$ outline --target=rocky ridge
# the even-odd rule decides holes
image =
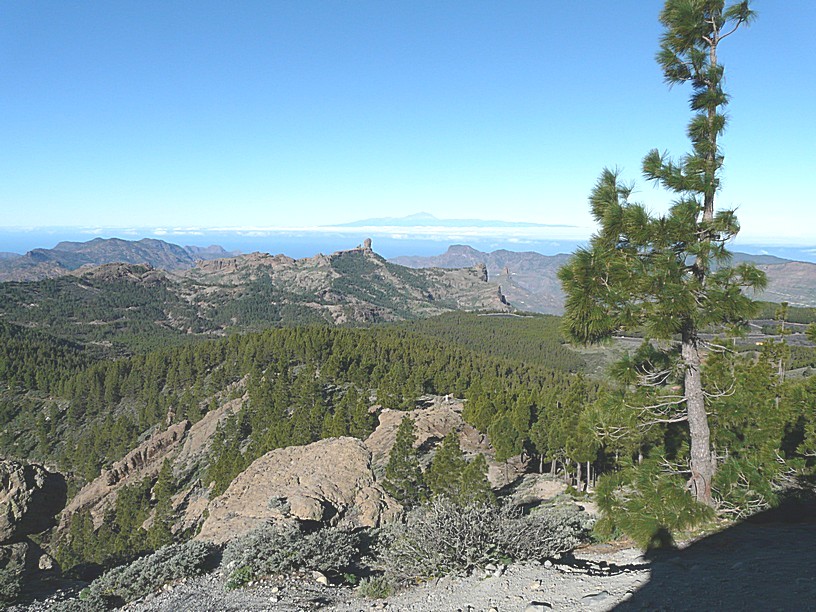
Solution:
[[[147,238],[136,241],[132,241],[115,238],[106,239],[96,238],[86,242],[62,241],[52,249],[38,248],[19,256],[1,258],[0,263],[0,281],[32,281],[64,275],[83,266],[94,266],[112,263],[146,264],[156,268],[175,270],[190,268],[199,260],[228,256],[233,254],[216,245],[204,248],[198,247],[183,247],[160,240]]]
[[[65,304],[72,304],[71,332],[93,339],[107,330],[111,343],[131,324],[142,334],[161,336],[184,334],[220,335],[231,329],[253,331],[279,325],[318,323],[364,323],[407,320],[457,310],[486,310],[506,312],[512,309],[496,286],[487,283],[485,266],[454,270],[442,269],[415,270],[389,263],[365,245],[354,249],[297,260],[284,256],[258,253],[199,262],[187,269],[163,270],[150,263],[107,263],[100,266],[82,266],[54,281],[4,285],[0,317],[13,324],[49,331],[49,326],[64,319]]]
[[[494,287],[488,285],[484,265],[459,270],[435,269],[416,271],[389,263],[368,247],[362,246],[355,249],[295,260],[284,255],[271,255],[259,253],[199,263],[193,268],[178,277],[186,283],[188,300],[196,302],[227,297],[240,299],[252,293],[258,283],[284,294],[281,299],[285,303],[299,303],[339,324],[356,321],[400,320],[412,316],[430,316],[455,309],[506,311],[510,309],[504,296]]]
[[[518,252],[503,250],[483,252],[464,245],[451,245],[445,253],[431,257],[405,256],[393,258],[391,262],[414,268],[438,267],[445,268],[456,268],[472,266],[482,262],[486,265],[491,283],[501,287],[501,291],[517,309],[552,314],[563,314],[564,295],[556,273],[565,264],[570,255],[564,254],[547,256],[534,252]],[[769,256],[734,253],[734,263],[747,262],[754,263],[768,275],[768,288],[752,298],[776,302],[786,301],[795,306],[816,306],[816,264],[805,262],[797,262]]]
[[[89,511],[96,527],[100,526],[106,510],[113,507],[120,489],[148,477],[155,478],[165,460],[170,461],[178,481],[185,484],[172,501],[178,516],[175,531],[201,529],[197,538],[222,543],[269,522],[290,522],[357,527],[374,527],[393,518],[400,510],[399,504],[383,491],[380,483],[401,419],[407,416],[415,420],[416,444],[424,464],[430,463],[435,449],[450,432],[458,432],[461,447],[466,455],[484,454],[488,464],[488,478],[496,490],[519,480],[524,474],[526,463],[519,457],[502,464],[493,459],[494,452],[484,435],[462,420],[463,401],[448,397],[429,396],[413,411],[381,410],[377,429],[364,441],[351,438],[329,438],[311,444],[272,450],[248,466],[219,497],[213,497],[210,484],[201,480],[208,460],[207,454],[218,424],[239,409],[243,400],[239,398],[224,403],[190,427],[189,421],[182,421],[155,433],[78,492],[62,513],[57,534],[65,534],[70,525],[70,517],[80,511]],[[545,492],[550,497],[564,490],[560,485]]]

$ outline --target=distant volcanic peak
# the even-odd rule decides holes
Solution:
[[[468,245],[457,244],[455,245],[449,245],[447,252],[453,254],[463,254],[482,255],[487,254],[474,248]]]
[[[435,216],[426,212],[419,212],[407,216],[402,219],[409,220],[440,220]]]

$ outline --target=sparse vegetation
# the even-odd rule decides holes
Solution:
[[[296,525],[284,524],[261,527],[243,537],[230,541],[223,553],[222,564],[229,572],[228,588],[238,588],[259,577],[301,570],[316,570],[330,576],[342,576],[344,570],[352,566],[361,554],[361,535],[356,531],[326,527],[311,533],[303,533]]]
[[[217,547],[207,543],[192,541],[184,544],[176,544],[164,547],[149,556],[143,557],[127,565],[110,570],[91,583],[84,599],[94,601],[100,600],[116,605],[120,605],[154,591],[166,584],[175,580],[196,576],[215,566]]]
[[[396,590],[386,577],[381,576],[364,577],[361,581],[357,591],[360,596],[370,599],[384,599],[391,595]]]
[[[10,565],[0,570],[0,607],[13,603],[16,601],[20,594],[22,586],[22,577],[23,569],[14,565]]]
[[[453,574],[462,574],[489,564],[557,557],[573,548],[587,537],[590,520],[575,507],[542,507],[525,516],[517,507],[475,502],[464,506],[444,497],[438,497],[410,512],[404,521],[387,526],[380,535],[377,558],[387,580],[396,583],[404,583],[418,579],[427,579]]]

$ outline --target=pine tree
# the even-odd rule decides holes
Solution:
[[[153,488],[153,496],[155,500],[155,506],[153,520],[148,533],[148,541],[151,548],[156,549],[173,542],[172,528],[175,516],[172,505],[172,497],[175,491],[175,479],[170,461],[165,459],[158,475],[156,483]]]
[[[488,467],[484,455],[478,454],[471,462],[467,461],[459,443],[459,437],[456,432],[452,432],[445,436],[424,476],[429,489],[434,496],[444,496],[461,505],[466,505],[472,503],[486,503],[494,501],[494,496],[486,475]]]
[[[491,503],[495,502],[495,497],[487,477],[488,467],[486,459],[483,454],[479,454],[465,466],[461,478],[461,492],[460,501],[463,503]]]
[[[385,479],[383,485],[386,491],[405,506],[410,507],[426,499],[426,487],[419,463],[417,451],[414,447],[415,437],[414,422],[412,418],[405,416],[400,423],[385,472]]]
[[[667,215],[653,216],[644,205],[628,201],[634,188],[620,183],[618,173],[605,169],[590,196],[591,212],[600,227],[587,248],[578,250],[559,274],[566,294],[565,325],[573,340],[585,343],[603,340],[618,330],[641,328],[649,339],[668,341],[677,361],[683,393],[677,397],[667,397],[651,405],[650,422],[688,422],[690,442],[690,490],[699,502],[712,504],[711,484],[717,467],[712,450],[701,367],[701,354],[706,347],[699,332],[713,325],[744,324],[752,309],[752,301],[742,293],[742,288],[763,288],[765,275],[747,263],[729,268],[730,255],[724,245],[740,230],[733,210],[715,211],[715,200],[723,158],[717,141],[727,123],[722,110],[729,100],[723,89],[724,71],[717,54],[721,42],[755,17],[746,0],[726,7],[724,0],[667,0],[659,18],[665,28],[657,58],[668,85],[691,84],[691,108],[695,113],[687,129],[693,150],[675,163],[654,149],[643,159],[644,176],[678,195]],[[674,372],[670,369],[640,371],[640,382],[652,384],[667,380]]]
[[[434,496],[443,495],[455,500],[459,499],[461,492],[461,482],[462,474],[467,464],[460,446],[457,432],[451,432],[445,437],[437,450],[429,467],[424,476],[426,484]]]

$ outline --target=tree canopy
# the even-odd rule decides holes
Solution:
[[[617,171],[604,169],[589,198],[592,215],[600,227],[587,248],[579,249],[559,274],[566,294],[565,327],[573,340],[583,343],[600,342],[620,330],[641,330],[662,356],[643,360],[635,365],[633,380],[649,391],[638,405],[644,421],[652,423],[688,422],[690,442],[689,487],[698,501],[712,504],[711,484],[717,467],[712,451],[701,365],[706,352],[716,348],[702,339],[700,331],[745,325],[754,305],[743,290],[763,288],[765,275],[750,264],[731,265],[726,245],[740,230],[734,210],[715,210],[715,196],[720,186],[720,172],[724,158],[717,141],[727,124],[723,110],[729,99],[723,89],[724,68],[718,57],[719,44],[742,26],[751,22],[754,16],[747,1],[725,6],[724,0],[667,0],[659,18],[664,27],[657,59],[668,85],[691,85],[690,107],[694,113],[687,129],[692,151],[676,161],[654,148],[643,160],[643,175],[677,195],[666,214],[654,214],[643,204],[631,200],[635,185],[623,183]]]

